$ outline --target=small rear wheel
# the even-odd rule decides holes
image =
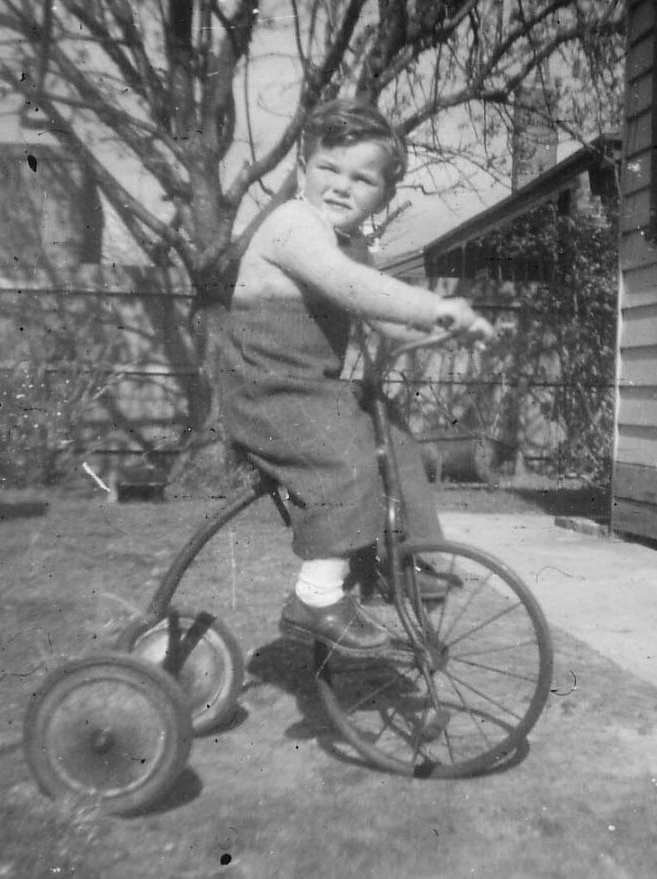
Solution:
[[[331,718],[351,746],[371,763],[386,770],[421,777],[458,777],[476,774],[504,763],[521,746],[543,710],[551,687],[553,655],[548,625],[538,603],[520,578],[499,560],[468,546],[447,542],[437,545],[407,546],[404,551],[404,588],[403,607],[414,636],[410,638],[394,604],[380,599],[365,607],[373,618],[389,630],[393,648],[385,655],[355,662],[317,643],[315,647],[316,674],[320,696]],[[446,599],[429,605],[418,600],[417,572],[430,565],[446,587]]]
[[[30,702],[24,721],[24,747],[28,763],[41,788],[53,798],[70,795],[96,802],[108,813],[127,814],[145,809],[163,795],[179,776],[187,761],[191,747],[192,733],[188,707],[178,684],[165,672],[149,663],[123,653],[108,653],[71,661],[52,672]]]
[[[125,628],[119,639],[120,648],[157,665],[163,666],[177,676],[190,708],[194,735],[202,735],[230,722],[235,713],[244,678],[244,660],[239,644],[228,627],[215,617],[205,612],[197,613],[191,610],[172,608],[166,618],[152,625],[138,619]],[[179,649],[183,652],[178,661],[171,657],[172,638],[179,638]]]

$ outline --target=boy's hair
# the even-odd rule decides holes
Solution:
[[[404,177],[407,167],[407,152],[403,138],[397,134],[388,120],[373,106],[355,99],[340,98],[318,105],[312,112],[308,118],[304,127],[302,146],[303,159],[308,160],[318,147],[330,148],[349,145],[365,141],[376,141],[386,150],[389,159],[385,174],[388,184],[395,184]]]

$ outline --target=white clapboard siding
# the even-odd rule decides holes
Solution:
[[[657,203],[657,66],[655,59],[657,46],[655,0],[628,0],[628,48],[626,78],[626,119],[623,166],[623,202],[621,214],[621,278],[616,451],[613,484],[612,527],[617,531],[657,539],[657,245],[655,215]]]

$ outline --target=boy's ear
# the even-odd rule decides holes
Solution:
[[[306,176],[306,164],[305,160],[302,156],[298,156],[296,172],[297,182],[297,192],[301,192],[304,188]]]
[[[396,193],[396,186],[393,182],[387,186],[385,191],[382,196],[380,204],[376,209],[375,214],[386,208],[390,201],[395,197]]]

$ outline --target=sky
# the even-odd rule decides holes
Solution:
[[[469,187],[455,186],[454,169],[435,168],[430,185],[437,190],[435,194],[426,195],[408,188],[402,188],[391,208],[410,202],[397,221],[389,226],[382,241],[384,259],[415,250],[508,195],[511,189],[508,182],[497,182],[484,173],[477,174],[468,168]],[[289,4],[286,0],[263,0],[260,25],[256,30],[252,48],[248,82],[249,107],[256,142],[271,142],[286,123],[290,104],[296,94],[297,69]],[[158,190],[138,162],[118,153],[112,145],[99,143],[96,147],[96,154],[136,198],[160,216],[165,216],[171,206],[164,204]],[[0,106],[0,142],[33,144],[53,142],[45,131],[21,129],[18,122],[16,101],[10,99]],[[229,177],[237,171],[248,154],[244,138],[245,120],[242,111],[238,119],[238,139],[225,164],[224,170]],[[268,182],[274,185],[294,166],[294,156],[289,156]],[[561,141],[556,160],[561,160],[580,145],[573,141]],[[237,231],[252,215],[256,205],[248,199],[236,226]],[[458,139],[458,129],[463,120],[456,111],[452,116],[454,140]],[[503,151],[507,145],[501,142],[494,147]],[[236,96],[241,100],[244,91]]]

